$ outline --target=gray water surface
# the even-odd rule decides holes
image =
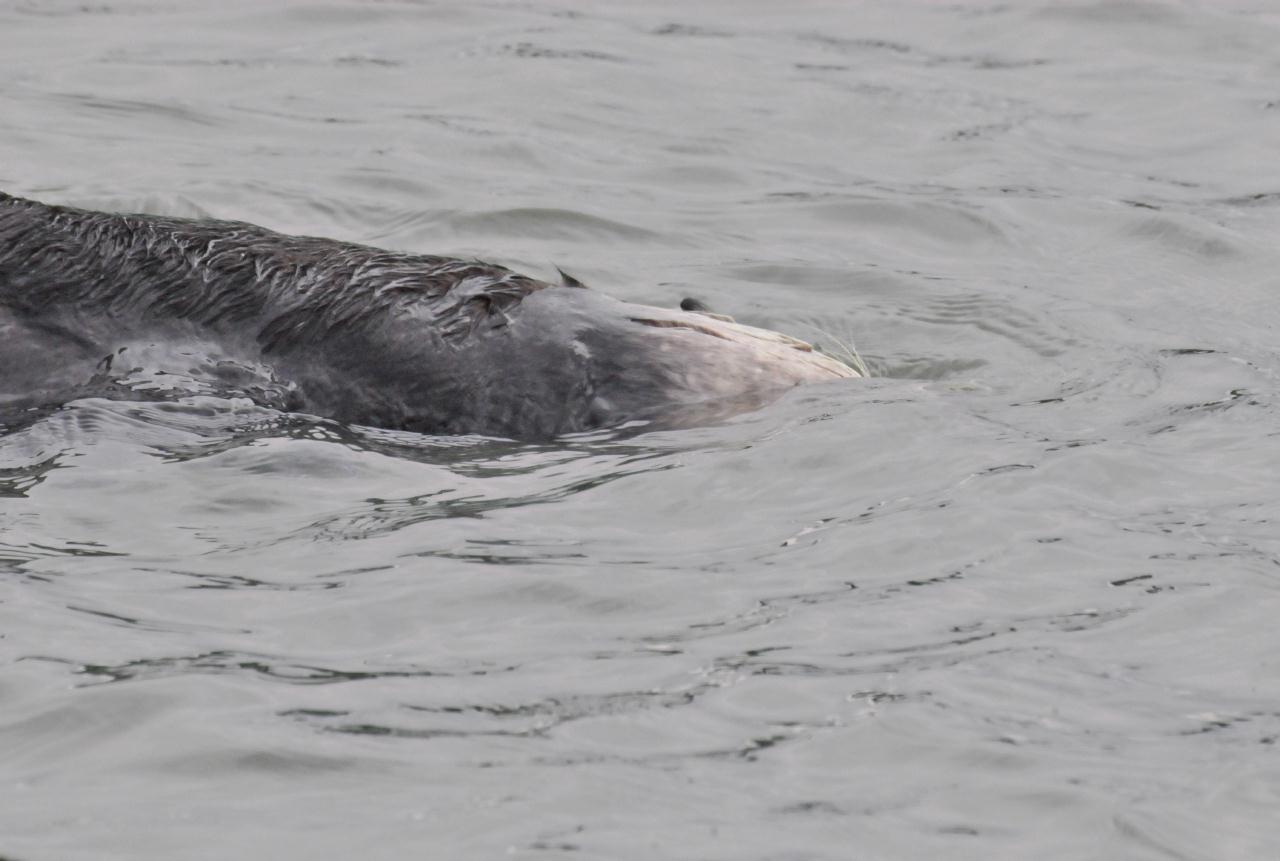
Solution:
[[[83,400],[0,437],[0,855],[7,859],[443,858],[762,859],[1274,859],[1280,852],[1280,385],[1280,7],[1273,3],[515,2],[0,1],[0,189],[82,207],[221,217],[410,251],[477,256],[547,278],[559,267],[619,298],[673,307],[682,297],[825,345],[856,344],[876,378],[797,390],[770,408],[703,430],[590,435],[541,446],[344,427],[194,390],[181,399]]]

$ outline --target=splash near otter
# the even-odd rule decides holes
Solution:
[[[470,433],[534,440],[639,421],[662,427],[692,426],[760,407],[797,384],[860,376],[857,372],[798,340],[700,310],[670,310],[618,301],[565,278],[559,286],[483,262],[394,252],[321,238],[284,235],[246,223],[93,212],[0,195],[0,408],[15,409],[120,393],[120,373],[150,354],[185,355],[180,345],[201,344],[219,354],[218,369],[252,369],[256,381],[242,393],[269,405],[359,424],[429,433]]]

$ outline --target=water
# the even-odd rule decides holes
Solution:
[[[670,307],[689,294],[741,319],[819,341],[856,343],[877,378],[797,391],[774,406],[719,426],[679,432],[592,435],[544,446],[348,429],[195,392],[178,403],[82,401],[0,438],[0,855],[7,859],[269,858],[966,859],[1266,859],[1280,847],[1279,477],[1280,259],[1280,8],[1271,3],[776,3],[82,2],[0,1],[0,188],[56,203],[228,218],[413,251],[478,256],[549,278],[558,266],[611,295]]]

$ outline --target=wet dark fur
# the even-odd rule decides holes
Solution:
[[[129,397],[134,373],[219,382],[220,368],[249,369],[260,381],[226,394],[355,423],[436,433],[477,433],[533,440],[640,420],[671,426],[696,424],[760,406],[789,385],[856,374],[799,342],[709,315],[626,304],[585,288],[566,275],[563,285],[549,284],[489,263],[398,253],[326,239],[290,236],[240,222],[99,213],[0,195],[0,418],[86,396]]]
[[[219,328],[250,323],[258,328],[258,340],[265,352],[323,340],[335,333],[375,322],[408,303],[428,302],[442,337],[452,340],[507,323],[507,313],[527,295],[548,285],[493,264],[434,256],[396,253],[322,238],[290,236],[241,222],[108,214],[40,204],[0,193],[0,304],[34,314],[50,307],[77,308],[185,319],[202,326]]]

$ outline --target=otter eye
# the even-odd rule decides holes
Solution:
[[[686,297],[681,301],[680,306],[681,310],[691,312],[705,312],[710,311],[710,307],[698,299],[691,297]]]

